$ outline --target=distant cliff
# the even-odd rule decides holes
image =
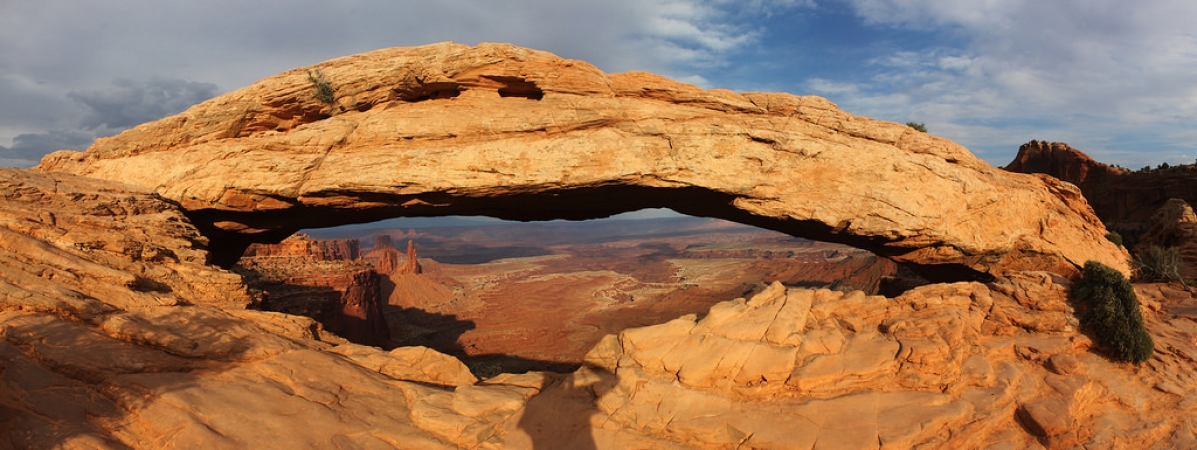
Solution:
[[[320,260],[343,260],[350,261],[360,259],[360,243],[358,239],[340,239],[320,240],[314,239],[302,233],[297,233],[277,244],[254,244],[247,249],[243,256],[252,257],[287,256],[294,256]]]
[[[1047,174],[1078,186],[1098,217],[1109,226],[1115,228],[1143,226],[1171,198],[1180,198],[1191,204],[1197,201],[1197,166],[1178,166],[1157,170],[1134,172],[1097,162],[1084,153],[1064,143],[1052,143],[1037,141],[1031,141],[1020,147],[1018,154],[1004,169],[1015,172]]]
[[[409,240],[405,257],[395,246],[391,237],[386,234],[377,236],[374,246],[364,257],[374,263],[375,271],[380,274],[386,275],[405,274],[422,274],[422,268],[418,261],[418,256],[414,246],[414,242]]]
[[[234,268],[244,276],[249,285],[264,292],[259,309],[300,315],[316,319],[328,330],[355,343],[384,347],[392,346],[389,332],[383,312],[378,276],[370,264],[359,260],[359,241],[355,239],[343,240],[314,240],[305,235],[297,234],[277,244],[253,244]]]

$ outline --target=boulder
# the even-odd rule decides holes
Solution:
[[[932,280],[984,279],[1019,270],[1047,270],[1071,276],[1089,259],[1128,272],[1127,254],[1103,238],[1106,232],[1076,187],[1049,177],[1015,174],[993,168],[958,145],[899,124],[853,116],[820,97],[702,89],[646,73],[605,74],[590,64],[512,45],[439,43],[420,47],[382,49],[288,71],[199,104],[182,113],[98,141],[85,152],[62,151],[48,155],[35,170],[70,173],[139,185],[180,204],[214,244],[213,261],[229,267],[250,242],[276,242],[298,230],[406,216],[483,215],[515,220],[588,219],[651,207],[665,207],[690,215],[722,218],[818,240],[849,244],[910,265]],[[314,95],[321,82],[334,90],[332,98]]]

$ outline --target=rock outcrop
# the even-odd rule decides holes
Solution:
[[[57,152],[46,157],[36,170],[118,180],[142,186],[180,204],[214,245],[213,261],[230,266],[248,243],[277,241],[299,229],[406,216],[483,215],[516,220],[587,219],[650,207],[666,207],[695,216],[717,217],[814,239],[849,244],[910,265],[932,280],[977,279],[1030,269],[1070,275],[1091,259],[1128,272],[1125,252],[1102,239],[1106,232],[1076,188],[1049,177],[1013,174],[993,168],[958,145],[905,126],[849,115],[825,99],[778,93],[735,93],[724,90],[705,90],[645,73],[605,74],[587,63],[503,44],[464,45],[443,43],[420,47],[383,49],[289,71],[202,103],[182,113],[96,142],[87,152]],[[336,94],[329,104],[315,97],[310,74],[319,71]]]
[[[414,246],[414,242],[410,240],[408,242],[406,254],[406,259],[403,265],[395,269],[394,273],[399,274],[418,274],[422,273],[422,268],[418,261],[418,256]]]
[[[1134,172],[1097,162],[1084,153],[1065,144],[1032,141],[1020,147],[1018,156],[1004,169],[1017,172],[1046,174],[1078,186],[1098,217],[1112,228],[1135,234],[1140,233],[1151,218],[1169,199],[1178,198],[1190,203],[1197,202],[1197,166],[1182,166],[1166,169]]]
[[[390,236],[384,234],[378,236],[372,249],[367,253],[366,258],[372,260],[377,273],[384,275],[390,275],[400,266],[399,259],[399,251],[394,245]]]
[[[388,275],[421,274],[423,269],[418,261],[418,256],[413,241],[409,240],[405,256],[394,245],[391,236],[383,234],[377,237],[373,249],[364,256],[373,262],[375,269],[379,274]]]
[[[1152,216],[1145,233],[1138,238],[1138,242],[1135,248],[1136,253],[1146,251],[1148,247],[1154,245],[1165,249],[1175,247],[1182,258],[1181,274],[1186,277],[1197,280],[1197,216],[1190,205],[1183,200],[1174,198],[1170,200]]]
[[[1093,187],[1106,183],[1121,176],[1126,175],[1129,171],[1097,162],[1087,155],[1065,143],[1032,140],[1020,147],[1015,159],[1003,169],[1021,173],[1035,173],[1046,174],[1082,187]],[[1087,189],[1081,188],[1084,193]]]
[[[297,233],[277,244],[265,245],[251,245],[246,250],[242,257],[258,257],[291,256],[317,260],[331,261],[335,260],[352,261],[359,259],[361,255],[360,248],[360,242],[356,239],[330,239],[316,240],[302,233]]]
[[[236,274],[204,264],[206,240],[176,206],[140,188],[65,175],[0,169],[0,448],[311,448],[331,445],[346,448],[492,449],[565,448],[623,449],[808,448],[1194,448],[1197,444],[1197,326],[1197,297],[1167,285],[1137,285],[1148,329],[1159,346],[1154,356],[1139,368],[1107,361],[1079,331],[1066,298],[1066,280],[1046,272],[1017,273],[985,284],[975,282],[921,286],[893,299],[854,293],[788,288],[777,283],[755,297],[719,303],[702,318],[690,316],[605,337],[575,373],[502,374],[479,382],[451,357],[423,348],[384,350],[347,343],[306,317],[245,309],[252,299]]]
[[[344,259],[345,255],[357,256],[358,250],[357,240],[313,240],[303,235],[296,235],[278,244],[253,244],[233,269],[244,275],[249,286],[262,292],[257,309],[299,315],[315,319],[329,331],[356,343],[387,348],[393,347],[382,306],[385,302],[381,295],[378,275],[368,262]]]

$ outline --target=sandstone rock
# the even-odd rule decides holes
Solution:
[[[357,241],[317,241],[301,236],[288,239],[279,244],[254,244],[233,270],[246,276],[247,284],[262,292],[262,300],[257,306],[261,310],[282,312],[314,318],[329,332],[356,343],[391,348],[390,334],[382,308],[383,302],[379,286],[379,278],[368,262],[343,259],[348,256],[357,256]]]
[[[51,177],[20,170],[0,169],[0,198],[4,202],[0,214],[0,264],[5,274],[0,283],[14,289],[33,288],[28,297],[52,310],[71,313],[83,321],[112,307],[136,309],[177,303],[180,297],[193,302],[244,308],[251,300],[237,275],[208,265],[207,239],[191,226],[183,214],[149,192],[130,186],[64,175]]]
[[[399,347],[387,352],[372,347],[350,344],[333,347],[331,352],[345,355],[364,367],[375,369],[380,373],[399,380],[411,381],[448,386],[462,386],[475,384],[479,381],[462,362],[455,358],[425,347]]]
[[[414,242],[409,240],[408,242],[406,254],[406,259],[403,265],[395,269],[393,273],[396,274],[418,274],[422,273],[422,269],[418,261],[417,253],[414,246]]]
[[[1197,166],[1178,166],[1163,170],[1131,171],[1097,162],[1082,152],[1064,143],[1050,143],[1038,141],[1031,141],[1020,147],[1017,157],[1004,169],[1017,172],[1046,174],[1078,186],[1098,217],[1110,228],[1121,233],[1129,246],[1134,246],[1134,235],[1144,232],[1152,216],[1172,198],[1178,198],[1190,203],[1197,201],[1194,182]]]
[[[502,375],[474,384],[456,360],[421,348],[388,352],[338,341],[311,319],[244,308],[252,301],[238,275],[205,264],[205,240],[175,206],[137,188],[58,174],[0,171],[0,227],[7,236],[0,254],[0,447],[25,448],[501,448],[1004,448],[1185,448],[1192,445],[1197,405],[1197,299],[1188,290],[1160,285],[1137,285],[1147,327],[1161,350],[1139,367],[1110,362],[1091,350],[1092,341],[1070,324],[1066,280],[1049,272],[1016,273],[986,284],[970,282],[921,286],[894,298],[772,285],[754,298],[725,301],[703,316],[691,315],[656,326],[628,330],[602,339],[575,373]],[[802,375],[837,372],[843,375],[803,379]]]
[[[324,261],[337,260],[352,261],[360,258],[360,242],[356,239],[328,239],[316,240],[302,233],[296,233],[279,243],[270,245],[251,245],[242,256],[247,257],[273,257],[292,256]]]
[[[373,260],[374,267],[376,272],[383,275],[389,275],[394,274],[397,268],[400,267],[399,260],[399,251],[394,245],[389,235],[381,235],[376,238],[374,246],[366,256],[368,259]]]
[[[1197,277],[1197,216],[1190,205],[1183,200],[1176,198],[1168,200],[1151,218],[1147,223],[1147,231],[1140,237],[1135,249],[1136,253],[1147,251],[1149,246],[1158,246],[1166,249],[1175,247],[1182,258],[1181,274],[1186,277],[1193,278]]]
[[[383,49],[289,71],[202,103],[178,115],[99,140],[86,152],[59,152],[46,157],[37,170],[66,172],[141,185],[181,204],[204,232],[228,251],[214,256],[229,266],[249,242],[277,241],[299,229],[406,216],[477,214],[520,220],[597,218],[648,207],[668,207],[690,215],[719,217],[819,240],[847,243],[916,267],[929,279],[946,280],[994,276],[1020,270],[1047,270],[1070,276],[1088,259],[1127,271],[1126,254],[1102,238],[1106,232],[1076,188],[1048,177],[1011,174],[991,167],[958,145],[905,126],[852,116],[820,97],[705,90],[645,73],[605,74],[589,64],[504,44],[465,45],[442,43],[422,47]],[[319,70],[336,90],[333,104],[322,103],[312,95],[311,70]]]

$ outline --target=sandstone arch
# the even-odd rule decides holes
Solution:
[[[934,280],[985,278],[1014,270],[1041,269],[1071,276],[1086,260],[1097,260],[1127,272],[1126,253],[1104,239],[1105,230],[1075,187],[1048,177],[1005,173],[986,164],[958,145],[900,125],[849,115],[823,98],[701,89],[645,73],[605,74],[589,64],[504,44],[466,45],[443,43],[421,47],[386,49],[332,60],[316,66],[336,91],[331,106],[314,98],[306,68],[289,71],[200,104],[185,112],[97,142],[86,152],[59,152],[46,157],[37,170],[66,172],[142,185],[181,205],[212,241],[214,262],[229,264],[249,242],[277,241],[299,229],[369,221],[398,216],[483,215],[516,220],[587,219],[650,207],[667,207],[690,215],[718,217],[801,236],[857,246],[914,266]]]

